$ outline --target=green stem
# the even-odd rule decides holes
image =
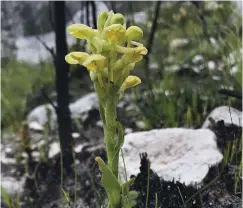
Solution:
[[[117,114],[116,107],[117,103],[115,100],[117,99],[112,96],[107,99],[105,109],[105,115],[106,123],[104,126],[104,134],[107,151],[108,166],[116,177],[117,179],[118,177],[118,169],[119,155],[116,148],[117,141],[118,139],[116,133],[116,128]]]
[[[107,166],[118,180],[119,153],[121,146],[122,143],[123,145],[123,133],[122,128],[120,124],[117,120],[117,105],[119,98],[117,93],[119,89],[113,84],[111,84],[109,91],[106,93],[101,87],[97,81],[95,83],[95,89],[98,95],[100,104],[99,105],[100,114],[103,122],[104,130],[104,138],[106,146],[106,150],[108,163]],[[108,195],[109,204],[108,208],[120,208],[120,205],[121,201],[119,200],[115,201],[110,198],[113,198]]]

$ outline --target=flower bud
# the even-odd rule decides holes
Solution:
[[[89,57],[89,54],[82,52],[72,52],[67,55],[65,57],[66,62],[70,64],[78,64],[82,65],[85,60]]]
[[[113,10],[112,12],[111,10],[108,14],[108,17],[105,23],[104,28],[105,28],[111,25],[111,19],[114,14]]]
[[[138,40],[142,38],[143,36],[143,32],[139,27],[135,26],[130,26],[126,31],[126,36],[128,40],[129,41],[134,40]]]
[[[119,24],[123,25],[125,21],[124,16],[122,14],[118,13],[114,14],[111,18],[111,25],[114,24]]]
[[[120,88],[118,94],[119,92],[119,99],[121,99],[124,95],[124,91],[129,88],[131,88],[141,83],[141,82],[140,78],[139,78],[135,76],[128,76],[123,83]]]
[[[106,56],[105,58],[104,56],[97,54],[92,54],[94,55],[90,55],[83,64],[89,71],[100,69],[103,69],[105,65]]]
[[[117,41],[122,39],[125,35],[126,31],[124,27],[120,24],[113,24],[113,25],[106,27],[104,31],[105,31],[105,34],[109,40],[113,41]]]
[[[93,36],[97,34],[97,32],[91,28],[83,24],[72,24],[74,25],[70,25],[67,29],[68,32],[76,38],[83,39],[89,39],[93,37]]]
[[[141,79],[139,77],[135,76],[128,76],[125,80],[121,87],[122,90],[124,90],[128,88],[131,88],[141,83]]]
[[[95,72],[94,71],[90,71],[89,76],[90,74],[90,78],[93,82],[94,81],[97,79],[97,76]]]
[[[106,21],[108,17],[108,12],[107,11],[103,11],[105,12],[101,12],[98,16],[97,26],[98,24],[97,28],[98,26],[98,31],[101,33],[104,27]]]

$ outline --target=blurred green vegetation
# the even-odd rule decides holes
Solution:
[[[8,127],[12,130],[16,131],[19,126],[20,122],[26,119],[26,115],[29,110],[34,107],[41,104],[46,103],[46,101],[43,97],[41,91],[43,89],[48,93],[53,93],[55,88],[55,71],[52,64],[46,63],[32,64],[21,62],[16,60],[2,59],[2,94],[1,98],[2,108],[2,127]]]
[[[184,2],[163,2],[161,5],[160,15],[158,21],[158,29],[156,32],[155,38],[150,57],[150,77],[144,76],[144,83],[142,87],[134,93],[135,101],[139,107],[140,111],[140,116],[145,122],[148,129],[153,128],[185,126],[190,127],[196,127],[200,126],[205,118],[211,110],[218,106],[231,104],[230,105],[241,110],[241,102],[236,99],[227,97],[219,94],[218,89],[229,89],[242,92],[242,60],[241,17],[235,14],[235,5],[230,2],[198,2],[194,3]],[[149,23],[142,26],[147,36],[149,32],[148,25],[152,25],[152,18]],[[152,86],[152,90],[149,86],[150,82]]]

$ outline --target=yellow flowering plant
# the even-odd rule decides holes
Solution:
[[[85,66],[89,72],[90,77],[94,84],[94,87],[99,99],[99,109],[104,128],[104,138],[106,146],[107,158],[107,165],[99,156],[95,159],[102,174],[101,182],[106,191],[108,199],[107,208],[129,208],[136,205],[137,192],[129,191],[129,186],[134,182],[134,178],[122,184],[118,179],[119,153],[124,142],[124,135],[122,126],[117,118],[117,105],[119,101],[123,96],[126,89],[133,87],[141,83],[140,77],[130,75],[134,68],[136,63],[142,59],[143,55],[147,55],[147,50],[140,42],[135,42],[143,37],[143,32],[138,26],[133,26],[126,28],[125,20],[122,14],[115,14],[111,11],[109,12],[103,12],[99,14],[97,24],[99,28],[95,29],[82,24],[73,24],[67,28],[68,32],[76,38],[87,40],[90,54],[82,52],[72,52],[65,56],[65,60],[70,64],[79,64]]]

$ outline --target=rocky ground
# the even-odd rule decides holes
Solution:
[[[242,130],[241,113],[235,109],[224,106],[214,110],[208,117],[200,129],[161,129],[137,133],[132,133],[136,128],[136,121],[129,116],[121,122],[127,125],[124,151],[128,177],[135,174],[137,177],[132,189],[138,191],[139,195],[137,207],[143,207],[154,208],[157,202],[157,207],[177,208],[181,207],[232,208],[242,207],[241,193],[242,179],[240,167],[241,159],[241,140]],[[44,123],[48,120],[44,112],[45,106],[31,112],[28,117],[30,134],[32,138],[31,143],[31,150],[32,162],[25,166],[29,154],[21,152],[21,141],[16,139],[16,135],[4,135],[9,138],[2,140],[1,149],[1,174],[2,186],[7,194],[16,201],[16,195],[20,194],[20,207],[40,208],[71,207],[83,208],[88,207],[92,208],[100,207],[104,203],[105,193],[100,184],[100,173],[94,159],[98,155],[106,159],[102,137],[102,124],[99,119],[99,115],[97,107],[97,100],[94,94],[90,94],[70,105],[73,118],[79,116],[79,120],[74,124],[75,130],[73,134],[75,141],[74,155],[76,162],[68,172],[63,171],[63,191],[60,187],[61,179],[60,164],[60,151],[54,128],[55,119],[54,115],[50,124],[52,128],[48,137],[49,150],[45,150],[48,157],[43,157],[43,151],[39,151],[44,144]],[[124,100],[120,105],[119,114],[124,115],[123,109],[128,112],[135,107]],[[78,111],[76,105],[80,105],[87,110]],[[7,207],[3,200],[1,207]]]

